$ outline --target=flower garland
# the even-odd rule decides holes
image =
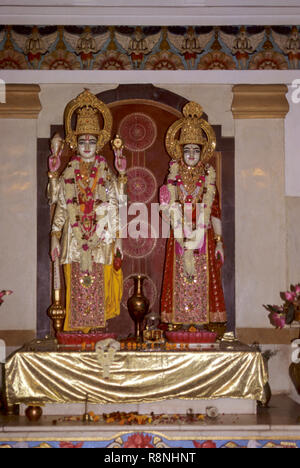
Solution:
[[[196,188],[192,194],[188,194],[184,186],[180,173],[180,167],[177,162],[171,161],[167,187],[170,194],[170,201],[169,208],[178,201],[178,196],[177,189],[181,190],[181,191],[185,197],[185,203],[192,206],[199,194],[202,187],[204,192],[202,203],[204,207],[204,227],[200,221],[201,217],[198,218],[196,228],[196,238],[193,240],[184,241],[183,239],[176,239],[179,245],[179,250],[182,255],[184,254],[184,264],[185,274],[187,277],[191,277],[195,276],[195,265],[194,250],[199,249],[199,245],[203,245],[204,239],[197,236],[197,233],[201,233],[206,232],[210,224],[211,213],[216,191],[216,170],[211,166],[206,166],[205,176],[200,176],[196,186]],[[172,225],[174,231],[177,227],[177,225]]]
[[[95,192],[98,191],[102,202],[106,202],[105,175],[107,164],[105,159],[101,156],[96,156],[95,163],[90,172],[89,182],[86,187],[83,183],[84,176],[81,173],[80,167],[81,157],[74,157],[68,166],[63,175],[65,186],[66,201],[70,224],[80,251],[81,267],[81,271],[85,271],[92,272],[92,249],[96,247],[99,242],[99,238],[96,231],[98,221],[99,221],[96,210],[95,196]]]

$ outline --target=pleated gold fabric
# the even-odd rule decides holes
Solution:
[[[103,369],[97,358],[96,353],[66,352],[18,352],[6,363],[6,393],[8,404],[44,405],[50,403],[77,403],[85,401],[87,394],[90,403],[106,404],[111,403],[130,403],[151,402],[170,399],[202,399],[235,398],[250,399],[265,402],[264,387],[268,380],[268,376],[261,353],[254,351],[247,352],[231,351],[212,351],[208,352],[118,352],[111,367],[109,380],[103,380]]]

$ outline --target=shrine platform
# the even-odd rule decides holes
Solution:
[[[256,414],[257,401],[266,403],[265,387],[268,381],[268,376],[263,358],[260,352],[240,343],[221,343],[219,350],[204,349],[200,351],[169,351],[163,350],[127,351],[116,352],[109,366],[109,372],[106,377],[107,367],[102,357],[95,352],[70,351],[60,347],[53,340],[30,343],[10,357],[5,366],[5,383],[7,406],[19,405],[23,415],[27,406],[38,406],[43,408],[44,415],[79,415],[84,413],[85,404],[95,413],[99,414],[116,412],[137,412],[141,414],[186,414],[189,409],[198,414],[205,414],[207,407],[216,407],[218,414]]]
[[[0,416],[0,448],[4,446],[15,448],[39,447],[44,448],[75,448],[79,447],[88,448],[118,448],[123,447],[132,448],[164,448],[187,448],[194,449],[206,445],[219,448],[284,448],[288,447],[300,448],[300,406],[285,395],[272,397],[269,408],[259,408],[256,415],[221,415],[213,420],[206,419],[198,422],[186,424],[171,423],[148,425],[125,425],[96,423],[66,422],[54,416],[43,416],[38,423],[29,423],[24,416]]]

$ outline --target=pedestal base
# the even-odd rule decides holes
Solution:
[[[195,414],[205,414],[208,407],[214,407],[218,409],[219,414],[256,415],[257,411],[257,401],[241,399],[227,399],[205,400],[170,400],[152,403],[128,404],[107,404],[103,405],[95,404],[88,404],[88,410],[98,414],[106,414],[116,412],[123,412],[127,413],[136,412],[140,414],[170,414],[186,414],[188,410],[192,409]],[[60,416],[83,415],[85,411],[85,403],[80,404],[46,404],[43,408],[43,415]],[[20,409],[21,415],[25,415],[26,405],[21,405]]]

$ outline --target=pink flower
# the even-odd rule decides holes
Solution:
[[[275,313],[271,313],[270,316],[270,320],[272,325],[276,327],[276,328],[283,329],[286,324],[286,316],[283,314]]]
[[[7,295],[9,295],[13,294],[13,291],[9,290],[2,290],[0,293],[0,306],[2,305],[4,301],[3,300],[2,298]]]
[[[295,292],[298,296],[300,293],[300,284],[298,285],[296,285],[295,288]]]
[[[0,298],[2,298],[4,296],[13,294],[13,291],[7,290],[2,290],[0,293]]]
[[[98,184],[100,185],[104,185],[104,179],[103,178],[99,178],[99,180]]]
[[[97,155],[96,158],[95,158],[98,163],[105,162],[105,158],[99,155]]]
[[[75,170],[74,172],[77,180],[81,179],[81,174],[79,170]]]
[[[84,205],[84,214],[88,215],[89,214],[93,211],[94,205],[94,201],[92,200],[87,201]]]
[[[91,174],[90,174],[92,178],[95,178],[97,173],[97,170],[94,166],[91,171]]]
[[[85,243],[82,247],[84,251],[88,251],[89,250],[89,246],[86,244]]]
[[[285,293],[285,297],[287,301],[292,302],[296,299],[296,293],[292,292],[289,292],[289,291]]]

